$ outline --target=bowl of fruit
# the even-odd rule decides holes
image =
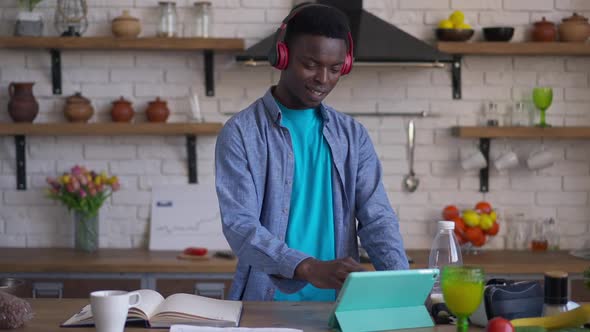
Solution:
[[[463,12],[459,11],[454,11],[448,18],[440,21],[438,27],[435,31],[437,39],[441,41],[451,41],[460,42],[469,40],[473,36],[474,32],[472,28],[469,24],[465,22],[465,17]]]
[[[493,209],[491,204],[484,201],[480,201],[472,208],[460,210],[456,205],[447,205],[443,210],[442,217],[446,220],[455,222],[455,226],[454,233],[459,243],[464,249],[470,253],[476,253],[478,248],[482,247],[494,236],[498,234],[500,227],[497,212]]]

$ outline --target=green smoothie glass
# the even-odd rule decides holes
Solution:
[[[463,266],[454,266],[450,265],[443,267],[441,274],[441,286],[445,302],[450,311],[457,317],[457,332],[466,332],[468,329],[468,319],[471,314],[476,311],[482,300],[485,281],[483,269],[477,267]]]
[[[533,90],[533,101],[535,105],[540,111],[540,123],[536,125],[539,127],[549,127],[552,125],[547,124],[545,117],[546,111],[552,103],[553,96],[553,92],[552,88],[544,87],[535,87]]]

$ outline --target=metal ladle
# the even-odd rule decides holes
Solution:
[[[413,169],[414,159],[415,135],[415,125],[413,120],[410,120],[408,124],[408,154],[409,174],[404,177],[403,181],[403,185],[405,190],[410,192],[414,192],[417,188],[419,184],[419,180],[416,176]]]

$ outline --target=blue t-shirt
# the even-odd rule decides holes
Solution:
[[[323,121],[319,111],[315,109],[295,110],[289,109],[277,102],[282,112],[282,125],[288,128],[291,138],[294,156],[294,175],[292,183],[292,192],[289,218],[286,236],[286,243],[288,247],[299,250],[319,260],[335,260],[335,246],[334,223],[332,196],[332,155],[328,144],[323,135]],[[334,301],[336,297],[335,289],[319,289],[308,283],[304,288],[294,294],[287,294],[276,290],[273,300],[282,301]]]

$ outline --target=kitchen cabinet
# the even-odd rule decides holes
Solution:
[[[532,139],[540,138],[555,139],[590,139],[590,127],[549,127],[545,128],[537,127],[491,127],[469,126],[459,126],[451,128],[451,134],[456,137],[463,138],[479,138],[479,147],[487,162],[487,167],[480,169],[480,192],[489,192],[489,169],[490,165],[489,154],[491,142],[492,138]]]
[[[586,43],[543,42],[443,42],[437,42],[437,49],[440,51],[453,54],[454,61],[451,70],[453,86],[453,99],[461,99],[461,61],[463,56],[468,55],[521,56],[590,56],[590,44]]]
[[[196,135],[216,135],[222,128],[222,123],[139,123],[135,124],[129,123],[48,123],[42,124],[20,123],[0,123],[0,136],[15,136],[17,189],[26,191],[26,159],[25,154],[26,141],[25,137],[33,135],[38,136],[67,136],[71,135],[88,136],[146,135],[186,135],[186,142],[189,183],[197,183],[196,140]]]
[[[0,253],[0,277],[12,277],[40,282],[62,283],[63,297],[86,297],[90,290],[100,288],[110,288],[133,289],[146,288],[158,290],[164,295],[180,292],[194,293],[200,286],[201,293],[216,297],[222,292],[227,296],[237,263],[235,259],[212,258],[198,261],[177,259],[178,251],[150,251],[139,249],[100,249],[92,254],[65,248],[48,248],[41,251],[34,248],[1,248]],[[519,280],[542,280],[545,271],[558,270],[568,272],[570,277],[571,297],[577,301],[590,301],[590,290],[583,287],[582,276],[583,271],[590,267],[590,261],[575,257],[564,251],[552,251],[537,253],[526,251],[500,250],[484,250],[478,255],[464,255],[463,260],[465,265],[475,265],[483,267],[487,278],[501,277]],[[413,259],[411,269],[426,268],[428,264],[429,250],[407,250],[408,255]],[[32,287],[23,292],[27,297],[31,297]],[[80,289],[78,294],[72,291],[78,284]],[[362,264],[368,270],[372,269],[371,264]],[[78,282],[87,279],[87,285]]]
[[[163,52],[168,51],[202,51],[204,55],[204,71],[207,96],[214,96],[214,51],[244,51],[244,40],[235,38],[158,38],[154,37],[132,38],[98,37],[0,37],[0,48],[23,49],[49,49],[51,56],[53,93],[59,96],[62,92],[61,50],[150,50]]]

